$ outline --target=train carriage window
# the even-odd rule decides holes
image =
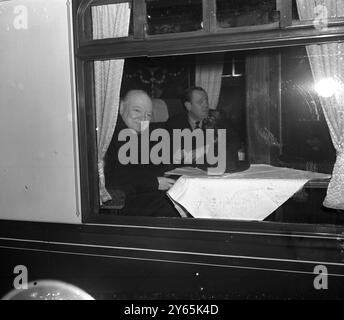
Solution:
[[[187,25],[169,24],[170,18],[175,22],[182,4],[176,1],[170,9],[170,1],[139,1],[146,8],[147,34],[153,36],[130,41],[103,41],[96,44],[81,46],[79,65],[80,100],[85,109],[87,144],[88,159],[83,167],[88,179],[85,185],[93,219],[108,217],[172,217],[174,221],[185,219],[244,220],[286,223],[329,224],[344,224],[343,213],[343,140],[344,44],[339,35],[342,29],[340,24],[325,30],[307,24],[300,26],[280,25],[277,33],[274,29],[259,30],[254,35],[221,31],[219,35],[214,34],[220,29],[276,23],[276,8],[303,21],[314,18],[301,1],[288,1],[285,7],[278,1],[255,2],[189,1],[186,5],[200,7],[204,18],[204,4],[217,6],[217,29],[211,29],[213,33],[196,32],[185,36],[173,34],[201,30],[202,19],[187,16]],[[226,144],[222,144],[219,133],[208,141],[204,140],[198,146],[203,155],[211,150],[213,162],[191,162],[198,158],[198,147],[188,154],[181,150],[186,146],[185,137],[180,140],[180,148],[174,146],[174,129],[180,129],[172,119],[183,117],[190,132],[200,128],[205,140],[208,129],[225,129]],[[203,121],[192,120],[192,94],[185,95],[186,89],[196,87],[205,104]],[[250,24],[246,24],[245,15],[249,10],[255,17]],[[329,10],[333,19],[341,19],[341,5],[337,14]],[[191,168],[179,169],[189,156]],[[234,20],[234,7],[242,20]],[[126,34],[130,30],[128,18],[125,20]],[[189,40],[196,47],[190,51]],[[191,143],[197,141],[196,136],[191,136]],[[174,159],[180,155],[176,167]],[[223,154],[224,166],[220,165]]]

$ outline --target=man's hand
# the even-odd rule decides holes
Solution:
[[[159,185],[158,189],[161,190],[168,190],[174,185],[175,181],[175,180],[170,178],[164,177],[157,177]]]

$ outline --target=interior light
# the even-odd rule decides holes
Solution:
[[[316,83],[315,85],[315,89],[318,94],[322,97],[323,97],[327,98],[332,96],[340,89],[340,85],[337,81],[332,78],[325,78]]]

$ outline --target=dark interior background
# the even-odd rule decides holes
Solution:
[[[280,65],[281,81],[280,87],[271,91],[280,90],[281,98],[281,142],[281,148],[272,164],[291,167],[304,170],[310,170],[327,173],[331,173],[335,159],[335,151],[332,144],[328,128],[322,110],[319,99],[313,88],[314,83],[305,47],[292,47],[279,51],[275,50],[271,51],[271,56],[280,55]],[[152,58],[136,58],[126,59],[125,63],[121,93],[122,97],[128,89],[142,89],[148,92],[152,98],[157,98],[165,100],[170,117],[183,111],[182,96],[185,89],[195,84],[195,75],[196,55],[179,56]],[[247,100],[246,92],[247,74],[246,60],[257,53],[251,52],[239,52],[237,53],[225,53],[221,90],[217,109],[223,112],[240,135],[243,141],[246,141],[247,131]],[[215,55],[207,54],[206,62],[215,59]],[[270,100],[274,99],[271,95]]]

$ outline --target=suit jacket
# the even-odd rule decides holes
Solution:
[[[248,168],[247,163],[240,163],[238,156],[238,152],[240,148],[241,150],[243,144],[237,133],[231,125],[229,120],[218,114],[216,117],[213,117],[211,112],[207,120],[202,122],[209,124],[209,128],[220,129],[226,129],[226,150],[218,150],[218,152],[226,152],[226,172],[240,171]],[[173,129],[188,129],[192,130],[190,124],[188,120],[188,116],[186,112],[177,115],[169,119],[166,124],[166,128],[170,133],[170,137],[173,137]],[[206,164],[202,165],[194,163],[192,165],[196,166],[202,169],[205,169],[211,166],[206,161],[206,157],[204,157],[205,163]],[[173,166],[181,166],[181,164]],[[217,148],[215,148],[216,153]],[[171,146],[173,145],[171,142]]]
[[[166,123],[166,129],[170,132],[172,132],[173,129],[184,129],[188,128],[188,129],[192,130],[192,129],[188,120],[188,116],[186,112],[182,112],[184,113],[180,113],[170,118]]]

